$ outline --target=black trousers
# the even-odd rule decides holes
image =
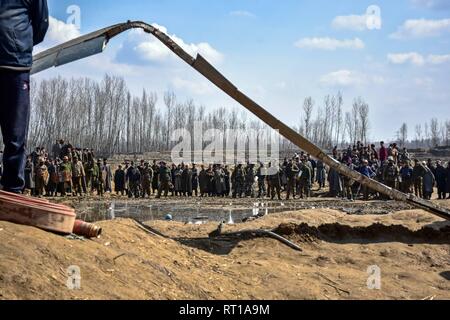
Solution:
[[[5,147],[3,158],[3,173],[1,183],[5,191],[17,193],[22,191],[25,185],[24,174],[24,170],[26,158],[26,144],[28,132],[30,113],[30,77],[29,72],[22,72],[3,69],[0,68],[0,125]]]

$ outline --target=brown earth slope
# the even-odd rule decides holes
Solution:
[[[225,239],[209,240],[208,235],[217,225],[185,225],[181,223],[149,222],[148,226],[174,239],[170,239],[148,233],[131,220],[118,220],[98,223],[105,229],[102,238],[89,241],[73,240],[32,228],[0,221],[0,299],[257,299],[450,299],[450,240],[449,225],[420,210],[399,211],[391,215],[371,216],[351,216],[335,210],[317,209],[271,215],[249,223],[225,227],[225,232],[259,228],[275,229],[303,248],[303,252],[294,251],[278,241],[266,238]],[[381,290],[368,290],[367,285],[367,268],[375,264],[381,268]],[[81,270],[81,290],[69,290],[66,286],[68,266],[77,265]]]

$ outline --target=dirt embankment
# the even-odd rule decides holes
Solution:
[[[450,250],[449,225],[420,210],[401,211],[387,216],[351,216],[335,210],[317,209],[271,215],[245,224],[226,226],[224,232],[231,232],[247,229],[274,229],[302,247],[303,252],[297,252],[274,239],[249,237],[208,239],[208,235],[217,225],[185,225],[181,223],[149,222],[148,226],[170,238],[150,234],[130,220],[118,220],[99,223],[105,229],[102,238],[89,241],[72,240],[33,228],[0,222],[0,299],[258,299],[450,299]],[[371,290],[367,288],[368,266],[378,265],[381,270],[381,290]],[[67,268],[74,265],[81,269],[81,290],[67,289]]]

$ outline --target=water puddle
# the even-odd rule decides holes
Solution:
[[[110,203],[100,202],[91,202],[83,204],[77,207],[77,217],[88,222],[94,222],[119,218],[131,218],[140,221],[167,220],[168,215],[174,221],[192,224],[202,224],[208,222],[223,222],[230,224],[241,223],[253,217],[259,217],[270,214],[295,210],[298,206],[287,206],[283,203],[267,202],[256,202],[251,205],[238,207],[234,204],[214,206],[215,205],[203,205],[200,203],[192,204],[155,203],[150,201],[146,202],[141,202],[115,201]]]
[[[334,200],[296,201],[260,201],[212,202],[208,200],[201,202],[193,202],[188,200],[162,201],[149,200],[137,201],[118,200],[82,202],[75,207],[79,218],[89,222],[94,222],[119,218],[131,218],[139,221],[166,220],[169,216],[171,220],[191,224],[202,224],[208,222],[222,222],[230,224],[241,223],[253,218],[278,213],[308,209],[317,209],[326,208],[338,210],[351,215],[385,215],[396,211],[410,209],[408,205],[393,201],[378,201],[358,203],[338,199]]]

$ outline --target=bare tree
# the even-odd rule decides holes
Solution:
[[[403,123],[399,130],[398,135],[398,139],[401,146],[405,146],[408,139],[408,127],[406,123]]]
[[[343,139],[343,132],[342,128],[343,120],[343,109],[342,111],[343,105],[343,97],[341,92],[338,92],[336,99],[336,122],[335,120],[336,126],[336,134],[335,138],[336,144],[338,146],[342,143]]]
[[[421,124],[419,124],[415,126],[415,130],[416,146],[417,147],[421,144],[423,143],[423,135],[422,128]]]
[[[359,109],[359,105],[357,101],[355,100],[352,107],[352,113],[351,113],[353,125],[352,127],[354,131],[352,135],[354,140],[351,142],[354,144],[356,144],[357,140],[360,139],[361,135],[361,131],[360,129],[361,125],[360,124]]]
[[[176,97],[174,93],[172,92],[166,92],[164,96],[164,102],[167,110],[166,111],[166,118],[167,122],[166,129],[166,147],[168,151],[170,147],[170,134],[172,126],[172,119],[173,117],[172,112],[174,107],[176,103]]]
[[[428,147],[430,147],[430,145],[431,137],[428,123],[425,123],[424,128],[424,133],[426,142]]]
[[[312,115],[314,107],[314,102],[311,97],[309,97],[305,99],[303,106],[303,116],[304,132],[305,136],[309,139],[311,138],[311,129]]]
[[[430,122],[430,127],[431,141],[431,145],[432,147],[436,147],[438,146],[440,141],[439,134],[439,126],[438,121],[436,118],[432,118]]]
[[[350,112],[346,112],[345,115],[345,130],[347,134],[348,139],[350,143],[354,143],[356,140],[355,132],[356,134],[355,126],[355,122]]]
[[[361,141],[365,143],[366,145],[368,142],[368,136],[370,127],[369,116],[369,105],[361,100],[362,102],[360,106],[359,112],[361,128]]]

